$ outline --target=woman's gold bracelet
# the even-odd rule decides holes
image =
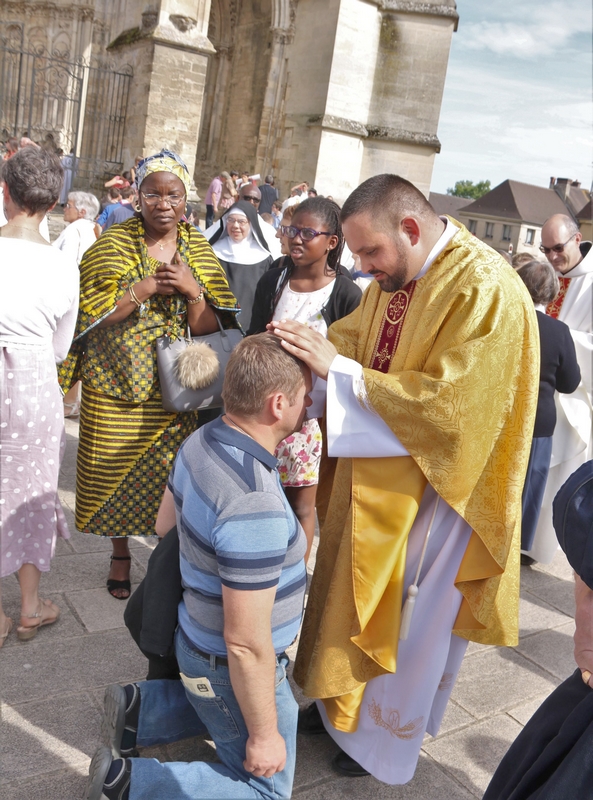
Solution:
[[[204,289],[200,286],[200,291],[196,299],[190,299],[190,298],[186,296],[186,302],[191,305],[201,303],[199,302],[203,299],[204,293]]]
[[[128,290],[130,295],[130,298],[135,305],[136,305],[138,309],[140,309],[142,305],[142,303],[137,297],[134,290],[133,286],[129,286]]]

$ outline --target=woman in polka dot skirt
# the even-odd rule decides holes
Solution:
[[[75,260],[49,245],[39,233],[39,223],[58,200],[64,172],[57,158],[40,148],[27,146],[2,166],[4,211],[8,222],[0,231],[0,439],[1,578],[18,572],[21,595],[21,614],[17,634],[21,641],[32,640],[40,627],[56,622],[60,612],[55,603],[39,598],[38,591],[41,572],[48,571],[58,535],[68,539],[69,533],[57,493],[59,468],[64,446],[64,428],[61,393],[57,380],[56,363],[64,359],[71,343],[77,314],[79,273]],[[0,647],[12,629],[12,621],[5,615],[0,602]]]

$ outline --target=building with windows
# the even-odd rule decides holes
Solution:
[[[532,185],[513,180],[506,180],[479,199],[464,206],[459,212],[459,220],[476,236],[496,249],[514,253],[528,252],[536,258],[540,256],[541,228],[546,220],[555,213],[567,214],[574,217],[578,223],[578,215],[589,199],[589,194],[581,189],[579,182],[552,178],[549,188]]]
[[[395,172],[411,180],[428,195],[435,155],[441,150],[437,131],[451,40],[459,19],[454,0],[54,0],[0,0],[0,67],[3,95],[0,105],[0,128],[6,136],[28,133],[37,141],[50,139],[66,153],[74,152],[76,173],[85,175],[74,187],[100,185],[105,178],[132,166],[135,159],[167,146],[184,157],[201,193],[219,171],[232,168],[252,174],[274,174],[281,195],[303,179],[342,202],[363,179],[380,172]]]

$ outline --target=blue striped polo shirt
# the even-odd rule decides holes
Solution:
[[[227,652],[223,636],[222,586],[244,591],[277,587],[272,614],[272,636],[275,653],[281,653],[293,642],[298,632],[302,616],[306,579],[304,560],[306,537],[286,498],[280,482],[276,458],[253,439],[228,426],[219,418],[199,429],[182,444],[167,483],[174,496],[180,544],[180,560],[183,594],[179,607],[179,624],[187,639],[199,649],[208,653],[225,656]]]

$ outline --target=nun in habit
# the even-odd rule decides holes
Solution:
[[[238,321],[244,331],[249,330],[256,287],[260,278],[269,268],[273,261],[269,246],[261,229],[257,212],[251,202],[239,201],[228,209],[217,224],[213,232],[207,231],[207,237],[216,255],[226,274],[231,290],[237,299],[241,309]]]

